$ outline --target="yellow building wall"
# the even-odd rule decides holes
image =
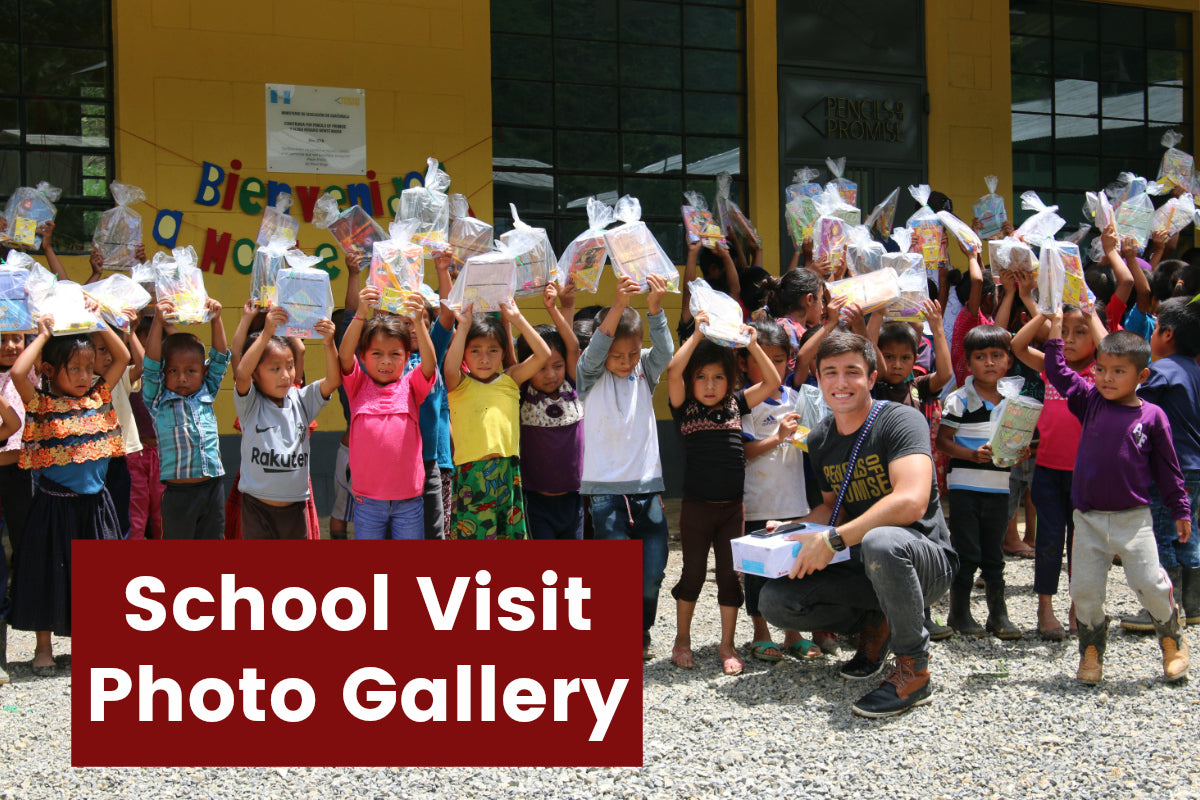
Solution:
[[[178,245],[191,244],[202,257],[208,229],[231,234],[231,242],[256,236],[261,214],[244,214],[235,198],[232,211],[195,203],[205,160],[227,170],[238,159],[242,184],[249,177],[320,188],[367,181],[363,176],[267,174],[264,85],[269,82],[365,89],[367,166],[377,174],[384,203],[393,192],[391,178],[425,170],[426,156],[438,156],[453,179],[451,191],[467,194],[478,217],[492,217],[491,166],[490,11],[488,0],[407,0],[403,3],[362,0],[113,0],[116,113],[116,178],[144,188],[148,201],[140,206],[148,251],[155,247],[150,231],[159,208],[183,212]],[[225,306],[223,321],[231,338],[249,290],[249,277],[234,269],[232,247],[221,274],[207,272],[206,289]],[[233,430],[232,380],[226,379],[217,409],[223,433]],[[303,222],[299,242],[306,253],[334,240],[328,233]],[[309,342],[307,375],[310,381],[325,374],[318,342]],[[347,287],[341,251],[329,265],[342,270],[332,282],[339,307]],[[319,421],[326,431],[344,427],[337,403],[329,405]],[[392,213],[376,209],[376,219],[386,229]],[[87,266],[68,264],[72,274],[86,274]],[[192,329],[208,341],[208,329]]]

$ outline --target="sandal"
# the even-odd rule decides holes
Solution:
[[[766,662],[778,662],[783,660],[784,656],[782,652],[774,642],[770,640],[765,640],[761,641],[755,641],[748,645],[752,656],[758,660]]]
[[[790,655],[799,660],[807,660],[811,659],[822,658],[825,654],[824,650],[813,641],[802,638],[786,646],[787,651]]]
[[[1056,642],[1060,642],[1064,640],[1067,634],[1065,629],[1060,624],[1052,628],[1046,629],[1038,627],[1037,632],[1040,638],[1047,641]]]
[[[744,663],[737,655],[722,659],[718,656],[721,661],[724,674],[728,676],[735,676],[741,674],[744,669]]]
[[[694,668],[694,658],[690,647],[683,647],[678,645],[673,647],[672,654],[672,663],[677,667],[681,669],[690,669]]]
[[[1004,555],[1019,558],[1031,559],[1035,557],[1035,549],[1031,547],[1023,546],[1015,550],[1004,549]]]

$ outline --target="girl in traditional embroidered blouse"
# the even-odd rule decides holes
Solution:
[[[119,336],[106,327],[101,335],[113,360],[97,380],[93,373],[97,350],[88,335],[52,336],[53,319],[48,315],[41,317],[37,338],[23,351],[12,368],[12,380],[26,408],[20,467],[33,470],[37,480],[13,594],[12,627],[37,633],[32,669],[35,675],[51,675],[55,670],[50,635],[71,636],[70,581],[70,542],[75,539],[119,539],[118,519],[105,484],[109,458],[124,455],[120,426],[113,408],[110,387],[119,381],[130,360],[129,351]],[[28,375],[40,356],[41,387],[35,388]]]

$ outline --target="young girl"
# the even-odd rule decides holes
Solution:
[[[521,389],[520,422],[520,449],[523,454],[521,466],[529,533],[533,539],[581,539],[583,534],[583,501],[580,493],[583,451],[583,406],[576,390],[576,369],[580,351],[576,336],[568,319],[573,313],[573,283],[560,292],[552,282],[546,287],[543,301],[555,325],[538,326],[534,330],[552,351],[543,366]],[[517,344],[517,358],[522,361],[532,356],[531,343],[522,337]],[[560,311],[557,301],[560,297],[564,308]]]
[[[765,297],[768,311],[787,332],[793,352],[799,351],[799,341],[806,329],[820,324],[825,315],[824,286],[821,277],[815,272],[806,268],[789,269],[782,277],[770,279],[766,284]]]
[[[458,325],[443,366],[449,401],[455,466],[453,517],[448,539],[528,539],[519,464],[519,386],[536,376],[550,356],[550,349],[511,301],[503,304],[500,319],[490,314],[472,314],[469,302],[457,315]],[[531,355],[525,360],[503,370],[505,355],[511,347],[508,325],[515,325],[530,347]]]
[[[354,530],[356,539],[424,539],[423,491],[425,475],[419,426],[419,407],[433,386],[436,366],[434,347],[425,322],[425,305],[419,294],[407,298],[405,308],[413,320],[385,313],[375,313],[368,321],[359,313],[376,305],[381,297],[377,288],[369,284],[360,291],[360,304],[344,334],[339,354],[340,368],[351,411],[350,434],[350,468],[354,478]],[[421,359],[420,368],[406,373],[411,329],[415,328]]]
[[[36,471],[37,485],[22,546],[20,578],[14,588],[11,624],[16,629],[36,632],[36,647],[32,667],[35,675],[52,675],[55,668],[50,635],[71,636],[70,586],[70,542],[76,539],[116,539],[120,537],[115,510],[104,484],[109,459],[124,454],[122,438],[109,387],[119,381],[129,362],[129,352],[118,335],[106,328],[102,334],[113,361],[97,381],[94,376],[95,346],[86,335],[52,337],[53,319],[48,314],[40,319],[38,335],[16,360],[11,376],[26,409],[20,466]],[[29,378],[29,371],[41,356],[41,387],[36,390]]]
[[[671,592],[677,603],[677,633],[671,661],[680,668],[689,669],[694,666],[690,637],[691,618],[706,576],[709,550],[715,550],[722,633],[717,656],[726,675],[738,675],[744,667],[734,644],[737,613],[744,597],[733,564],[730,542],[743,534],[745,465],[741,417],[778,390],[781,379],[774,363],[757,343],[757,331],[752,328],[748,349],[763,380],[742,391],[735,391],[736,351],[708,341],[700,331],[707,322],[707,313],[698,312],[696,332],[677,351],[667,368],[670,407],[683,442],[685,458],[684,493],[679,521],[684,563],[680,579]]]
[[[1037,629],[1041,638],[1059,642],[1066,637],[1066,631],[1052,609],[1061,573],[1064,543],[1068,558],[1068,575],[1074,530],[1071,488],[1076,454],[1082,433],[1080,422],[1068,409],[1066,399],[1046,380],[1043,410],[1036,424],[1039,442],[1030,490],[1037,515],[1037,532],[1035,544],[1034,587],[1038,597]],[[1093,371],[1095,346],[1106,335],[1103,326],[1094,314],[1085,314],[1078,307],[1063,306],[1063,351],[1069,367],[1089,383],[1094,383]],[[1043,317],[1035,317],[1018,332],[1011,344],[1013,354],[1030,368],[1039,372],[1045,382],[1044,354],[1030,345],[1046,321]]]
[[[288,312],[275,306],[268,312],[262,331],[254,336],[235,370],[235,409],[242,424],[240,485],[241,497],[241,534],[243,539],[304,539],[307,535],[305,504],[310,496],[309,465],[309,425],[341,383],[337,349],[333,345],[334,326],[330,320],[320,320],[314,330],[322,336],[326,363],[325,379],[300,389],[295,386],[298,369],[292,347],[286,339],[274,335],[278,326],[287,324]]]

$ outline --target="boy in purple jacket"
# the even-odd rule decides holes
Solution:
[[[1104,611],[1107,577],[1113,557],[1120,554],[1127,580],[1153,619],[1162,650],[1166,681],[1185,679],[1189,668],[1188,647],[1173,598],[1171,582],[1159,561],[1149,506],[1151,476],[1173,518],[1179,540],[1186,541],[1191,533],[1190,507],[1166,416],[1160,408],[1137,397],[1137,386],[1149,376],[1150,343],[1127,330],[1107,334],[1096,349],[1095,385],[1091,387],[1067,366],[1063,354],[1061,311],[1051,317],[1050,338],[1045,347],[1045,372],[1050,383],[1066,398],[1071,412],[1081,420],[1082,430],[1072,487],[1075,529],[1070,593],[1077,610],[1080,655],[1077,681],[1094,686],[1101,681],[1108,622]]]

